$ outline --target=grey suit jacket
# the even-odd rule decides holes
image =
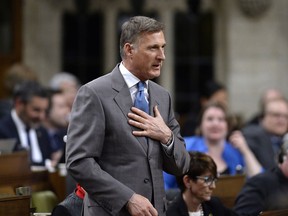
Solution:
[[[76,181],[87,191],[87,195],[84,200],[84,215],[92,216],[117,215],[130,215],[125,207],[127,202],[131,197],[135,193],[141,194],[150,200],[160,215],[165,215],[166,205],[163,177],[163,170],[176,175],[184,174],[189,168],[189,163],[190,159],[185,147],[184,141],[180,134],[180,128],[174,116],[171,99],[169,94],[165,89],[153,82],[149,80],[149,97],[150,113],[153,113],[152,109],[156,104],[166,124],[170,127],[174,134],[175,140],[172,154],[168,155],[161,144],[157,140],[148,139],[148,143],[146,137],[135,137],[131,132],[136,129],[128,124],[128,119],[127,115],[133,105],[129,90],[119,70],[117,65],[111,73],[94,80],[81,87],[75,100],[72,111],[71,120],[68,131],[66,152],[67,162],[67,169]]]

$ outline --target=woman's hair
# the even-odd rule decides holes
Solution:
[[[177,177],[177,182],[179,187],[182,193],[186,189],[184,184],[183,182],[183,178],[185,175],[189,175],[188,176],[191,180],[196,181],[197,179],[196,177],[201,175],[207,172],[211,172],[214,178],[217,178],[217,168],[216,164],[212,158],[208,155],[204,153],[200,152],[189,152],[190,158],[190,167],[188,172],[183,175],[179,177]]]
[[[201,90],[200,94],[201,92],[201,98],[204,98],[208,100],[216,93],[221,90],[226,91],[226,90],[225,86],[215,81],[211,80],[210,80],[206,82],[203,87],[205,87]]]
[[[218,108],[218,109],[222,110],[225,116],[225,119],[228,125],[228,117],[227,110],[223,104],[219,102],[215,101],[210,101],[212,102],[208,102],[202,109],[199,115],[198,114],[197,122],[197,126],[195,134],[198,135],[202,135],[201,132],[200,128],[202,123],[203,117],[207,110],[214,107],[214,108]]]

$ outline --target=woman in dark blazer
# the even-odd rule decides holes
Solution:
[[[182,176],[177,179],[178,183],[181,193],[169,206],[167,212],[167,216],[234,216],[238,215],[232,211],[224,206],[219,199],[215,197],[211,197],[213,191],[216,187],[217,175],[217,168],[215,163],[211,157],[203,153],[197,152],[190,152],[191,161],[189,170],[186,174]]]

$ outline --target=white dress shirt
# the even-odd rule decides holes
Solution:
[[[30,150],[30,146],[29,146],[27,138],[26,127],[22,120],[20,119],[15,110],[13,108],[11,112],[12,118],[15,124],[19,135],[20,141],[21,146],[26,149],[29,150]],[[41,151],[39,145],[37,137],[36,131],[34,128],[30,128],[29,133],[29,135],[31,143],[31,159],[32,161],[37,163],[41,163],[43,159]]]

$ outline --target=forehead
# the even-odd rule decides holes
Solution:
[[[48,102],[49,102],[48,98],[38,97],[40,96],[36,96],[32,97],[30,101],[27,103],[34,106],[40,106],[47,105],[48,107]]]
[[[205,111],[203,116],[218,115],[216,116],[222,115],[220,116],[225,116],[225,114],[223,110],[221,108],[217,107],[210,107],[205,110],[207,111]]]
[[[267,102],[266,109],[266,111],[282,111],[288,113],[288,105],[285,101],[281,100],[274,100],[276,101],[271,101]]]
[[[138,37],[138,41],[140,45],[143,44],[153,45],[154,44],[160,45],[162,46],[166,44],[165,37],[163,31],[159,31],[161,32],[147,32],[143,33]]]

